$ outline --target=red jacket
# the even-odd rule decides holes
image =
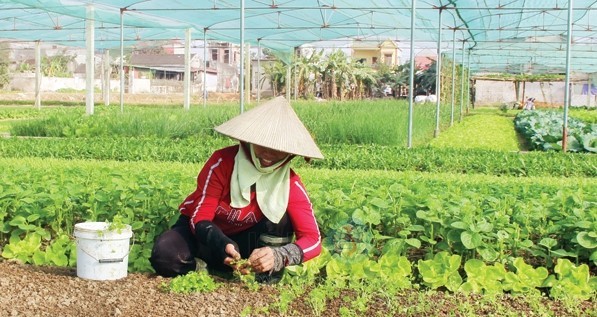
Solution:
[[[249,205],[243,208],[238,209],[230,207],[230,181],[234,165],[234,160],[239,148],[239,144],[218,150],[212,154],[198,175],[196,190],[183,201],[179,207],[181,213],[191,218],[190,224],[193,231],[196,223],[203,220],[211,221],[216,225],[227,235],[233,235],[249,228],[261,221],[264,217],[253,192]],[[291,169],[290,174],[290,192],[287,212],[295,233],[296,238],[295,242],[302,250],[304,254],[303,262],[320,255],[321,247],[321,239],[319,230],[308,195],[298,175]]]

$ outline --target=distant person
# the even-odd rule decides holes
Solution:
[[[534,104],[535,98],[533,98],[529,97],[525,103],[523,110],[533,110],[535,109],[535,105]]]
[[[323,155],[287,100],[282,97],[277,97],[216,127],[216,131],[239,141],[239,144],[215,151],[198,174],[196,189],[179,205],[180,217],[174,226],[160,235],[155,242],[150,259],[151,264],[158,275],[169,277],[183,275],[196,269],[196,257],[205,262],[210,272],[230,272],[234,269],[247,272],[252,270],[260,282],[277,282],[286,266],[299,264],[319,255],[321,250],[321,237],[309,197],[299,176],[290,167],[290,161],[297,156],[322,159]],[[239,268],[236,263],[241,259],[248,259],[248,267]]]

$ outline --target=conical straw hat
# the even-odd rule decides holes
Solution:
[[[289,102],[283,97],[277,97],[269,101],[239,115],[216,127],[215,130],[220,133],[238,140],[254,144],[288,153],[311,158],[323,159],[323,156],[310,134],[291,107]]]

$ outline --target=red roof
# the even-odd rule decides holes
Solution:
[[[421,70],[427,70],[430,66],[436,60],[435,56],[415,56],[415,61],[416,69]]]

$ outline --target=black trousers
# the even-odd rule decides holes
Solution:
[[[158,275],[168,277],[172,277],[185,274],[196,269],[196,263],[195,258],[199,258],[206,262],[209,269],[219,271],[229,271],[232,269],[223,263],[218,263],[215,251],[209,246],[198,241],[190,229],[188,216],[181,215],[178,220],[171,228],[160,235],[155,241],[150,259],[150,263]],[[248,258],[253,250],[260,247],[259,238],[260,234],[267,234],[282,237],[291,237],[293,234],[293,227],[286,214],[277,225],[265,218],[254,226],[244,231],[228,237],[237,243],[242,258]]]

